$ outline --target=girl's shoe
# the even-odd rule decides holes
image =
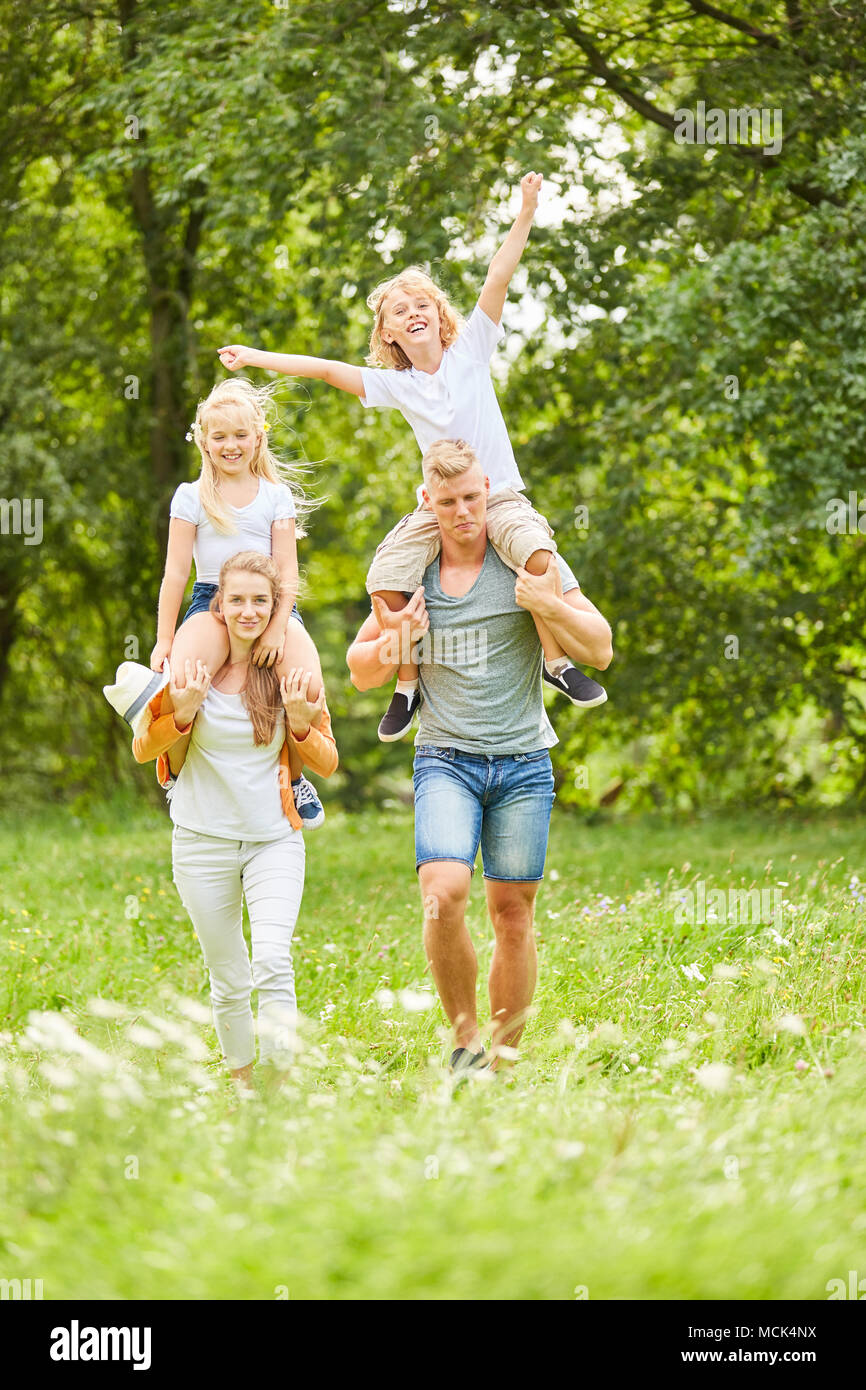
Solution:
[[[574,665],[569,665],[556,675],[552,675],[544,664],[542,670],[544,680],[555,689],[563,693],[577,706],[583,708],[590,708],[603,704],[607,699],[607,692],[599,683],[588,677]]]
[[[301,818],[303,830],[312,830],[319,827],[325,821],[325,811],[313,785],[303,776],[291,782],[296,810]]]
[[[398,741],[408,732],[420,704],[420,694],[416,692],[410,697],[401,692],[395,692],[391,700],[388,710],[379,724],[378,735],[381,742]]]

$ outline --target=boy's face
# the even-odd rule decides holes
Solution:
[[[474,543],[486,526],[487,501],[489,490],[489,481],[478,462],[459,475],[442,481],[433,481],[429,488],[425,486],[422,494],[425,502],[435,514],[443,537],[447,535],[461,545]]]
[[[411,360],[420,348],[438,345],[440,341],[440,318],[435,301],[427,290],[420,286],[410,285],[402,287],[398,286],[389,292],[384,303],[381,336],[385,343],[397,343]]]

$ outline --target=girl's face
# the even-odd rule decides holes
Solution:
[[[419,348],[434,346],[440,342],[440,318],[436,302],[428,291],[419,286],[398,287],[389,292],[384,303],[381,333],[382,340],[386,343],[396,342],[410,359]]]
[[[244,476],[250,469],[261,434],[243,412],[215,408],[208,411],[204,444],[206,449],[219,472],[229,477]]]
[[[220,595],[220,608],[231,636],[242,642],[253,642],[265,631],[273,611],[274,599],[270,580],[266,576],[243,570],[227,572]]]

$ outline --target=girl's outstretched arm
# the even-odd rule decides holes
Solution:
[[[520,260],[527,241],[537,207],[542,178],[541,174],[530,172],[521,180],[522,204],[521,209],[505,240],[491,261],[485,283],[478,301],[483,312],[497,325],[500,321],[509,283]]]
[[[365,393],[360,369],[350,364],[335,360],[299,355],[272,353],[237,344],[226,346],[218,350],[222,365],[232,372],[249,365],[291,376],[318,379],[360,398]]]
[[[178,615],[191,569],[196,526],[175,516],[170,522],[165,571],[159,594],[157,640],[150,659],[151,669],[161,672],[165,661],[170,652],[175,633]]]

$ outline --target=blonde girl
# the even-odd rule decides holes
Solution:
[[[195,668],[200,661],[210,673],[219,670],[228,658],[229,639],[224,620],[214,610],[221,566],[229,555],[252,549],[273,558],[279,578],[279,601],[250,658],[253,667],[274,668],[280,678],[296,667],[310,671],[309,697],[315,702],[323,686],[318,653],[302,622],[295,602],[298,585],[297,537],[305,534],[297,522],[309,507],[291,469],[274,454],[268,440],[272,387],[257,387],[243,378],[221,381],[198,406],[191,433],[201,458],[201,472],[197,481],[180,484],[172,499],[165,571],[159,594],[157,639],[151,655],[151,669],[162,672],[168,659],[175,688],[184,688],[187,661]],[[324,821],[324,812],[314,787],[302,774],[300,761],[293,753],[291,767],[294,798],[305,829],[314,829]],[[193,561],[197,571],[192,600],[177,631],[177,619]],[[171,693],[166,692],[164,713],[171,710]]]

